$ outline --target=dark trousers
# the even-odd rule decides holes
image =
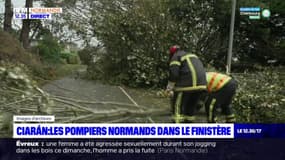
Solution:
[[[222,110],[222,115],[223,113],[226,117],[226,122],[235,122],[235,115],[233,114],[233,110],[231,106],[231,103],[236,91],[237,87],[237,82],[233,79],[231,79],[225,86],[218,91],[210,93],[206,101],[205,106],[206,112],[207,114],[208,122],[213,123],[217,121],[216,111],[219,106]]]
[[[195,114],[197,106],[198,103],[200,99],[205,93],[205,91],[190,91],[188,92],[174,92],[174,95],[172,100],[172,104],[173,120],[176,123],[191,123],[195,121]]]

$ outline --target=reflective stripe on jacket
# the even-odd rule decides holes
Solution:
[[[177,91],[181,91],[202,90],[206,90],[206,76],[204,67],[202,63],[196,55],[187,53],[184,51],[179,51],[175,54],[174,54],[170,61],[170,75],[169,79],[171,82],[175,82],[175,86],[174,90]]]
[[[213,72],[208,72],[206,73],[207,81],[207,88],[208,92],[214,92],[219,90],[226,84],[231,80],[231,77],[228,76],[224,74]]]

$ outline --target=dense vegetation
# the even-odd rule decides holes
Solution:
[[[3,28],[4,32],[0,31],[0,60],[12,62],[23,63],[33,70],[33,74],[52,77],[54,68],[59,64],[70,63],[79,63],[77,53],[64,51],[64,47],[70,34],[75,34],[82,40],[85,47],[79,53],[81,61],[88,66],[88,76],[93,79],[111,82],[117,84],[123,84],[134,87],[151,88],[164,88],[167,82],[168,72],[168,49],[171,45],[178,44],[187,51],[197,54],[201,59],[207,69],[212,68],[221,72],[225,71],[231,6],[231,0],[207,0],[203,1],[187,0],[117,0],[110,1],[102,0],[64,0],[58,3],[48,0],[43,0],[42,4],[46,6],[55,6],[64,7],[65,13],[49,22],[37,21],[24,22],[21,30],[13,30],[9,24],[9,16],[4,16],[5,24]],[[239,88],[233,105],[238,114],[238,121],[243,122],[284,122],[285,113],[285,95],[284,91],[285,85],[284,67],[285,61],[285,17],[285,1],[281,0],[262,1],[258,0],[239,0],[237,5],[235,25],[233,56],[233,76],[239,81]],[[238,8],[244,6],[259,6],[263,8],[269,8],[271,12],[271,17],[258,20],[249,20],[247,16],[240,16]],[[95,46],[91,40],[95,37],[99,41]],[[32,48],[28,43],[35,40],[37,42]],[[5,32],[10,32],[12,36]]]
[[[165,0],[163,1],[135,1],[127,2],[123,1],[119,4],[102,1],[102,9],[92,15],[95,17],[92,24],[94,27],[94,33],[103,45],[101,48],[89,52],[87,48],[85,51],[96,57],[97,61],[90,61],[88,69],[91,78],[107,80],[132,86],[147,87],[164,87],[167,79],[168,49],[170,45],[177,44],[181,45],[186,50],[195,53],[201,58],[207,68],[212,68],[212,66],[221,71],[225,70],[227,50],[231,3],[227,1],[213,2],[215,1],[191,1],[185,0],[177,1]],[[284,40],[284,18],[285,12],[279,8],[285,5],[283,1],[260,2],[252,0],[253,1],[239,1],[237,6],[235,28],[234,46],[233,55],[234,53],[233,71],[240,74],[234,74],[239,83],[239,88],[233,105],[238,114],[238,120],[242,122],[284,122],[284,107],[285,95],[283,90],[285,85],[284,67],[272,67],[275,66],[284,65],[284,55],[285,51]],[[262,18],[260,20],[249,20],[247,16],[240,16],[238,7],[242,6],[261,6],[261,8],[270,8],[272,17],[268,19]]]
[[[220,1],[223,3],[211,1],[183,1],[162,0],[160,1],[123,1],[119,4],[102,1],[102,7],[93,14],[92,25],[94,29],[94,33],[103,45],[103,50],[108,54],[102,54],[93,50],[92,53],[97,57],[103,58],[101,61],[96,61],[97,64],[90,63],[89,70],[94,78],[104,77],[133,86],[140,86],[149,87],[158,86],[160,87],[165,85],[167,74],[168,48],[174,44],[179,44],[186,50],[194,53],[200,56],[206,66],[210,65],[225,71],[228,40],[228,36],[230,17],[230,1]],[[285,5],[283,1],[273,1],[269,3],[253,1],[239,1],[238,6],[260,6],[263,8],[270,8],[273,16],[269,19],[253,20],[249,20],[247,16],[240,16],[238,7],[237,9],[235,26],[234,58],[233,70],[236,72],[241,72],[245,70],[254,70],[259,69],[263,66],[284,64],[284,35],[279,33],[284,33],[284,11],[279,8]],[[103,72],[97,72],[98,68],[108,69]],[[98,75],[98,73],[107,73],[107,75]],[[111,11],[107,8],[113,8]]]
[[[238,122],[245,122],[260,123],[264,122],[269,123],[285,122],[285,94],[284,90],[285,84],[285,78],[284,67],[275,67],[273,68],[267,68],[262,71],[255,72],[251,73],[235,74],[233,75],[239,83],[239,88],[235,97],[233,104],[233,106],[238,116]]]

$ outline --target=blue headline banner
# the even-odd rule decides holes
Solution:
[[[141,124],[129,124],[76,124],[38,123],[40,124],[30,123],[14,123],[13,138],[215,138],[229,139],[236,138],[285,138],[285,124],[197,124]]]
[[[38,124],[32,123],[15,123],[13,126],[13,137],[16,138],[234,138],[234,124],[140,124],[136,123],[112,124],[78,124],[74,123],[70,124],[63,124],[51,123],[53,124],[43,123]]]

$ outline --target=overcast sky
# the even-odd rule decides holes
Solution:
[[[25,5],[25,0],[12,0],[13,7],[15,8],[24,7]],[[4,0],[0,0],[0,7],[1,5],[0,9],[0,13],[4,13],[4,9],[5,11],[4,6]],[[33,5],[36,6],[40,6],[38,2],[33,2]]]

